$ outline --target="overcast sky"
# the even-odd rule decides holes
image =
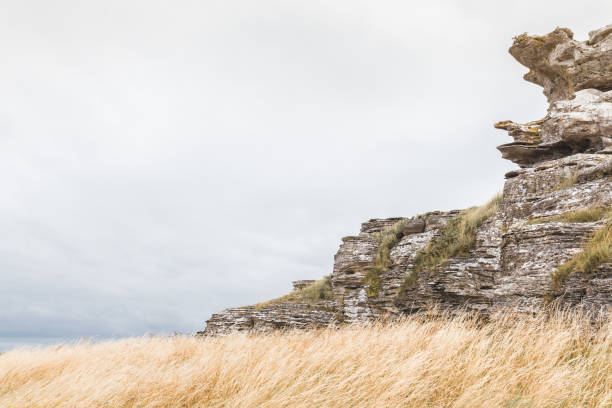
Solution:
[[[543,117],[547,105],[539,87],[520,79],[526,71],[506,52],[514,36],[523,32],[544,34],[559,26],[571,27],[578,39],[586,39],[587,32],[611,22],[612,1],[442,1],[270,0],[168,1],[146,0],[63,1],[1,0],[0,25],[0,188],[0,350],[19,345],[68,341],[82,336],[100,338],[200,330],[211,313],[227,307],[250,304],[287,293],[291,281],[329,275],[341,237],[357,233],[361,222],[374,217],[409,216],[431,210],[449,210],[483,203],[503,187],[503,174],[516,166],[501,157],[495,146],[511,140],[491,125],[498,120],[530,121]]]

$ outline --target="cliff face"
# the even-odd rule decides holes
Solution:
[[[588,42],[576,42],[570,29],[560,28],[544,36],[518,35],[509,52],[531,71],[524,78],[542,86],[551,106],[543,119],[525,124],[503,121],[494,126],[506,130],[515,141],[498,147],[504,157],[518,164],[520,169],[507,173],[502,196],[482,207],[446,212],[433,212],[408,218],[375,219],[364,223],[358,236],[345,237],[334,259],[334,267],[325,291],[314,292],[306,283],[289,296],[262,305],[228,309],[212,316],[202,334],[221,334],[238,330],[263,331],[276,328],[301,328],[356,322],[417,312],[436,304],[445,309],[465,308],[485,313],[508,308],[531,313],[551,302],[582,307],[602,313],[612,313],[612,96],[612,29],[611,25],[590,33]]]

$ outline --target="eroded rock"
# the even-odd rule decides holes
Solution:
[[[362,224],[359,235],[344,238],[334,258],[334,267],[330,279],[334,300],[309,303],[271,303],[258,308],[253,306],[228,309],[211,317],[203,334],[223,334],[239,331],[263,332],[276,329],[322,327],[396,317],[405,314],[425,311],[434,305],[446,311],[472,310],[487,315],[506,309],[530,313],[540,310],[552,299],[566,305],[582,307],[595,313],[612,314],[612,261],[601,263],[588,274],[577,272],[567,278],[560,287],[552,285],[552,273],[562,264],[581,252],[592,235],[612,220],[598,219],[588,222],[569,222],[551,221],[545,218],[595,207],[612,209],[612,25],[592,32],[587,42],[575,41],[570,30],[559,28],[542,37],[523,35],[517,37],[510,50],[511,54],[531,70],[524,78],[543,86],[551,105],[544,119],[524,124],[505,121],[494,125],[507,131],[515,141],[498,147],[504,157],[519,164],[522,168],[506,173],[502,202],[495,213],[478,226],[470,249],[428,268],[418,269],[413,268],[425,250],[449,234],[444,233],[465,213],[460,211],[433,212],[409,218],[372,219]],[[381,233],[399,223],[404,227],[395,231],[398,242],[390,249],[384,268],[379,268],[379,290],[370,291],[365,275],[374,268]],[[293,286],[299,290],[313,281],[296,281]]]
[[[282,329],[308,329],[326,327],[337,323],[337,305],[333,300],[314,303],[280,303],[261,308],[250,306],[227,309],[219,313],[214,313],[206,323],[205,330],[197,333],[201,335],[223,335],[239,331],[264,332]]]
[[[313,280],[296,280],[298,281],[293,281],[292,284],[294,290],[299,290],[309,286],[315,283],[317,281]]]
[[[601,29],[590,32],[588,41],[581,42],[574,40],[572,31],[567,28],[558,28],[548,34],[541,36],[532,36],[525,34],[516,37],[514,42],[509,51],[519,62],[530,69],[523,79],[542,86],[549,102],[572,98],[575,92],[584,89],[593,88],[602,91],[612,90],[612,24]]]
[[[495,124],[495,128],[507,130],[515,142],[502,145],[498,147],[504,158],[511,160],[523,167],[531,167],[543,161],[551,160],[579,153],[599,153],[608,154],[612,153],[612,91],[604,92],[594,89],[586,89],[577,92],[572,100],[562,100],[552,103],[545,118],[537,121],[522,125],[509,121],[505,121]]]

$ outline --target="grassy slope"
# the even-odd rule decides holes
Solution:
[[[104,343],[16,350],[0,355],[0,407],[390,407],[612,407],[612,320],[597,330],[573,315],[558,315],[552,319],[509,316],[480,326],[464,316],[446,320],[413,317],[392,325],[350,326],[342,329],[252,336],[234,335],[223,338],[162,337],[129,339]]]
[[[278,298],[259,303],[254,306],[258,309],[260,309],[280,303],[286,302],[291,303],[313,303],[325,300],[333,300],[333,294],[330,276],[325,276],[321,279],[316,281],[311,285],[291,292]]]

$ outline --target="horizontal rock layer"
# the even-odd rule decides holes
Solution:
[[[221,335],[239,331],[265,332],[271,330],[289,328],[306,329],[327,326],[336,322],[337,303],[331,301],[313,303],[279,303],[267,307],[259,308],[252,306],[227,309],[220,313],[214,314],[207,322],[205,330],[197,333],[201,335]]]
[[[551,105],[548,113],[544,119],[524,124],[518,124],[511,121],[498,122],[494,127],[508,131],[514,142],[502,145],[498,147],[504,158],[514,161],[522,167],[531,167],[536,166],[541,162],[564,157],[578,153],[595,153],[608,154],[612,153],[612,91],[604,92],[594,89],[586,89],[576,93],[574,99],[570,100],[557,101]]]

